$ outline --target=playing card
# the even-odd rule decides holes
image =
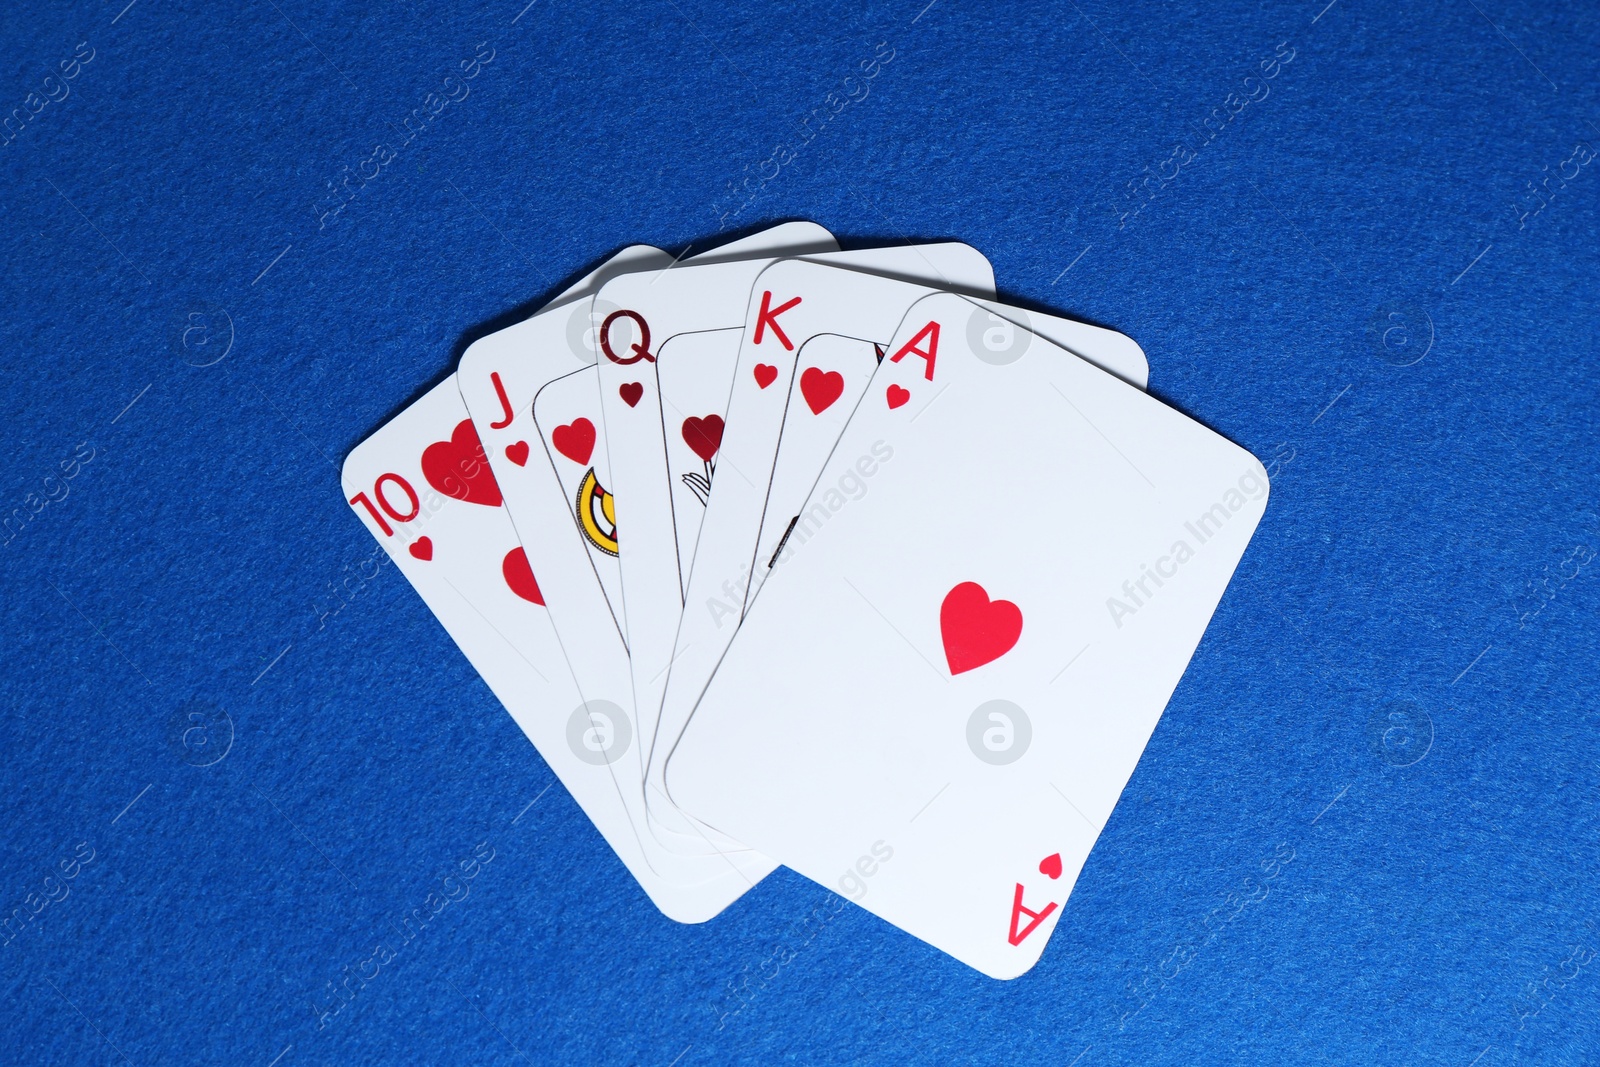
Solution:
[[[662,911],[681,922],[710,918],[774,868],[770,860],[746,849],[721,851],[708,845],[695,855],[681,857],[665,853],[644,828],[640,747],[646,740],[635,723],[626,649],[605,595],[586,536],[574,513],[577,488],[592,465],[604,473],[602,443],[587,441],[579,408],[564,408],[560,419],[544,411],[546,433],[534,418],[535,399],[547,385],[572,389],[575,402],[595,397],[590,300],[555,305],[528,320],[478,340],[464,353],[456,382],[475,419],[488,460],[533,570],[579,690],[592,706],[604,699],[612,730],[585,735],[592,741],[613,739],[605,755],[624,809],[641,832],[633,841],[652,880],[644,884]],[[759,253],[806,251],[832,244],[827,232],[809,223],[783,225],[706,253],[707,260]],[[663,252],[635,247],[608,263],[608,267],[647,265],[659,271],[672,263]],[[593,514],[597,523],[609,517],[599,501]],[[590,453],[581,469],[578,464],[586,445]],[[590,421],[598,438],[598,414]]]
[[[599,444],[597,428],[601,423],[596,375],[592,366],[572,371],[539,388],[532,405],[534,436],[543,446],[533,462],[547,461],[559,482],[560,491],[582,536],[581,540],[615,626],[622,634],[622,596],[614,499],[608,488],[612,483],[607,462],[607,450]],[[532,450],[521,440],[505,447],[512,450],[509,461],[520,467]],[[528,481],[511,474],[506,483]]]
[[[660,909],[672,916],[697,916],[695,894],[670,883],[648,865],[636,828],[609,765],[639,743],[624,710],[630,702],[625,673],[617,677],[616,692],[585,699],[575,682],[545,608],[539,579],[519,543],[454,380],[446,379],[360,444],[344,463],[342,480],[347,499],[627,868]]]
[[[709,338],[711,332],[737,333],[742,326],[751,281],[772,261],[748,260],[701,266],[683,266],[654,275],[622,276],[606,284],[595,297],[596,309],[607,309],[596,333],[603,430],[613,484],[609,486],[621,535],[619,547],[626,635],[641,733],[652,740],[683,607],[684,578],[690,562],[685,550],[697,534],[704,507],[694,488],[715,499],[714,477],[732,366],[731,341]],[[825,254],[818,261],[943,284],[993,295],[993,274],[988,262],[970,246],[946,243]],[[670,847],[692,851],[731,846],[673,818],[668,806],[651,805],[652,826]],[[667,426],[659,370],[666,363],[669,383],[690,375],[702,380],[697,406]],[[699,474],[703,480],[685,481],[684,474]],[[708,407],[718,391],[724,399]],[[641,781],[648,762],[640,759]]]
[[[649,502],[629,491],[622,506],[640,508],[649,528],[639,528],[632,548],[624,550],[623,573],[651,568],[670,546],[674,573],[687,573],[692,554],[684,550],[696,534],[705,504],[691,492],[688,500],[699,506],[678,507],[670,487],[677,484],[661,460],[670,453],[680,473],[692,473],[696,463],[714,468],[716,427],[721,424],[737,356],[734,335],[741,329],[751,281],[778,257],[709,264],[696,263],[655,274],[617,277],[595,296],[596,317],[601,324],[594,334],[608,447],[617,451],[613,461],[619,486],[649,486]],[[933,284],[979,295],[994,294],[993,270],[977,250],[959,243],[933,244],[814,254],[818,261]],[[661,382],[663,366],[675,401],[688,405],[668,423]],[[644,595],[645,576],[636,575],[636,597]],[[681,576],[677,599],[682,604]]]
[[[545,570],[520,546],[495,476],[452,375],[352,450],[341,473],[347,499],[656,905],[668,916],[687,923],[708,919],[772,868],[770,862],[710,856],[687,862],[670,856],[652,866],[635,771],[619,777],[613,766],[623,759],[635,767],[640,740],[633,725],[625,652],[610,655],[603,641],[562,643],[552,625],[545,603],[552,589],[583,588],[575,569]],[[670,256],[636,245],[618,254],[564,296],[593,290],[603,278],[624,269],[667,265]],[[494,335],[527,336],[527,322]],[[544,320],[565,318],[566,307],[551,307]],[[610,638],[620,648],[614,626]]]
[[[976,305],[958,296],[936,293],[911,306],[801,512],[801,517],[665,766],[670,794],[694,816],[838,891],[904,930],[995,978],[1014,978],[1037,962],[1077,876],[1203,632],[1265,508],[1269,484],[1260,462],[1220,436],[1038,336],[1023,351],[990,352],[968,330]]]
[[[673,523],[679,560],[692,560],[717,463],[724,430],[728,392],[739,351],[739,330],[717,330],[678,334],[660,346],[655,367],[665,439],[665,459],[672,500]],[[687,569],[680,564],[680,578],[687,579]],[[735,471],[730,477],[741,477],[743,472]]]
[[[622,635],[620,577],[616,552],[614,506],[599,413],[594,336],[598,324],[591,294],[587,299],[568,301],[473,343],[462,357],[458,381],[505,497],[508,510],[535,563],[550,574],[548,594],[558,629],[569,642],[587,648],[607,645],[593,632],[601,619]],[[692,257],[687,263],[718,262],[732,258],[825,250],[837,247],[828,231],[811,223],[786,223]],[[656,273],[675,264],[671,257],[652,248],[649,262],[638,260],[634,245],[624,262]],[[576,547],[588,564],[568,552]]]
[[[816,301],[814,322],[828,322],[830,332],[801,341],[786,375],[791,394],[778,421],[776,441],[758,421],[769,412],[753,410],[724,454],[743,469],[768,470],[768,482],[745,601],[769,574],[772,559],[798,520],[799,509],[884,353],[881,345],[830,331],[854,329],[867,332],[872,317],[883,323],[881,337],[898,324],[899,310],[934,290],[903,284],[885,285],[893,279],[862,279],[823,273],[814,263],[773,272],[772,284],[790,284]],[[1144,389],[1149,371],[1141,349],[1125,335],[1072,320],[985,301],[973,301],[978,305],[968,328],[984,351],[1006,355],[1028,344],[1032,333],[1045,338]],[[751,366],[748,378],[739,380],[735,395],[741,400],[760,400],[763,357],[783,362],[778,355],[753,344],[741,348]],[[738,509],[746,500],[749,485],[729,490],[738,500],[718,516],[742,533],[749,529]],[[713,574],[722,560],[707,559],[708,571]],[[745,415],[744,405],[734,407],[730,398],[730,411]]]
[[[768,268],[756,282],[728,402],[729,429],[722,443],[722,461],[740,474],[723,482],[704,519],[646,774],[646,791],[652,814],[672,804],[662,784],[662,766],[737,626],[746,602],[766,577],[781,546],[799,522],[801,507],[882,357],[882,347],[909,305],[935,291],[927,286],[845,270],[815,262],[785,261]],[[964,327],[972,344],[995,359],[1020,357],[1036,332],[1143,389],[1149,372],[1141,348],[1123,334],[1062,318],[979,300]]]

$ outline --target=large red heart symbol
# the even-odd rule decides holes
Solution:
[[[508,459],[519,467],[525,465],[529,454],[529,445],[524,441],[519,441],[505,447],[504,452]]]
[[[502,565],[502,572],[509,589],[518,596],[542,607],[545,603],[523,547],[519,546],[505,556]]]
[[[619,395],[627,404],[631,408],[637,405],[642,396],[643,388],[640,382],[631,382],[619,385]]]
[[[1063,866],[1062,859],[1059,853],[1055,853],[1041,860],[1039,867],[1040,872],[1047,875],[1052,880],[1058,879],[1063,872]]]
[[[896,384],[891,384],[886,391],[887,406],[892,410],[904,405],[910,398],[910,392]]]
[[[719,449],[725,426],[723,417],[712,414],[703,418],[691,417],[684,420],[681,431],[683,438],[690,448],[705,462],[709,463]]]
[[[580,417],[569,424],[556,427],[552,434],[552,442],[557,451],[580,465],[588,463],[596,438],[595,427],[589,419]]]
[[[843,392],[845,382],[841,373],[834,371],[824,372],[815,367],[805,369],[801,376],[801,391],[808,405],[814,414],[819,414],[833,404]]]
[[[471,420],[466,418],[456,426],[449,441],[436,442],[426,447],[421,458],[421,468],[428,483],[439,492],[456,499],[497,508],[502,502],[501,494],[488,463],[484,450]]]
[[[758,363],[753,370],[754,376],[759,388],[764,389],[771,385],[778,375],[778,370],[776,366]]]
[[[991,601],[983,587],[975,582],[963,582],[953,587],[943,600],[940,613],[941,632],[947,661],[953,676],[984,665],[1007,653],[1018,642],[1023,624],[1022,614],[1015,604],[1002,600]]]
[[[409,552],[413,557],[422,561],[431,561],[433,554],[433,545],[430,537],[423,536],[409,546]]]

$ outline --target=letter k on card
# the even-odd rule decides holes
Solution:
[[[753,343],[760,346],[768,329],[787,351],[793,351],[795,346],[784,332],[778,322],[779,315],[794,308],[802,303],[802,297],[794,297],[775,308],[771,305],[772,293],[769,289],[763,292],[754,330]]]
[[[807,499],[808,538],[793,537],[756,595],[666,766],[665,783],[678,804],[697,818],[827,886],[874,840],[895,849],[857,902],[888,922],[996,978],[1013,978],[1035,965],[1070,905],[1070,890],[1135,766],[1265,508],[1265,474],[1253,457],[1213,432],[1036,334],[1018,357],[997,363],[973,323],[982,306],[946,292],[911,303],[858,405]],[[1114,625],[1104,602],[1188,536],[1184,524],[1224,498],[1239,504],[1139,611]],[[858,456],[887,454],[870,481],[852,480]],[[750,715],[751,693],[761,693],[761,715]],[[1247,501],[1236,487],[1249,484],[1261,490]],[[852,496],[835,490],[859,482],[865,490]]]

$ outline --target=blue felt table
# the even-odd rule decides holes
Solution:
[[[1600,7],[1493,0],[996,4],[949,0],[740,9],[699,0],[388,5],[79,0],[10,7],[0,18],[4,275],[0,627],[0,1062],[23,1064],[794,1064],[1593,1063],[1600,1054],[1600,891],[1596,891],[1600,494],[1596,463]],[[1146,348],[1154,393],[1252,450],[1274,475],[1268,515],[1081,878],[1041,964],[1012,984],[990,981],[785,870],[704,927],[679,927],[654,912],[554,777],[341,500],[337,468],[355,443],[454,366],[460,352],[630,241],[681,251],[788,218],[815,218],[850,245],[959,238],[991,257],[1005,298],[1118,327]]]

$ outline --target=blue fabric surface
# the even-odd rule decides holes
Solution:
[[[1303,3],[799,3],[777,10],[684,0],[389,5],[75,0],[0,13],[5,275],[0,665],[0,918],[0,1061],[22,1064],[795,1064],[1592,1063],[1600,1054],[1596,800],[1600,478],[1596,474],[1597,167],[1595,163],[1600,7],[1501,0]],[[1274,475],[1268,515],[1034,971],[1014,983],[991,982],[786,871],[701,928],[659,917],[341,500],[337,465],[355,442],[452,368],[463,347],[634,240],[678,250],[785,218],[815,218],[850,245],[949,237],[987,253],[1006,298],[1116,326],[1146,348],[1153,392],[1255,452]]]

